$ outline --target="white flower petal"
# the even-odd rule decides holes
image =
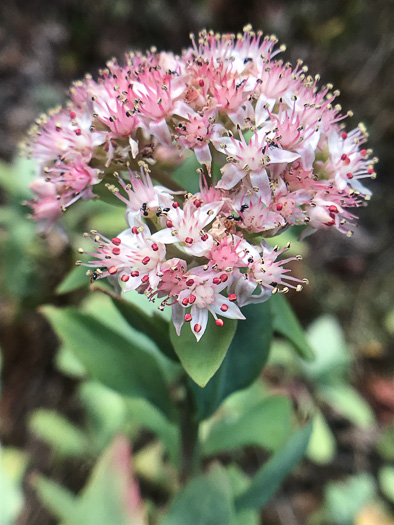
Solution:
[[[234,187],[247,173],[235,164],[226,164],[221,170],[223,176],[219,182],[216,186],[217,188],[226,189],[230,189]]]
[[[204,308],[198,308],[197,306],[193,306],[191,310],[192,319],[191,324],[191,328],[198,342],[204,333],[207,325],[208,319],[208,310]],[[201,330],[198,332],[195,331],[195,325],[201,325]]]
[[[172,229],[166,228],[157,232],[152,235],[152,240],[163,243],[164,244],[171,244],[177,242],[178,240],[176,236],[172,235],[171,230]]]
[[[180,303],[175,303],[172,307],[172,319],[176,332],[179,337],[181,330],[181,329],[184,323],[184,309],[178,304]]]

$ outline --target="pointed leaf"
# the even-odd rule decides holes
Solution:
[[[60,295],[65,294],[83,287],[87,287],[89,283],[89,279],[86,275],[86,267],[85,270],[82,267],[78,266],[71,270],[56,288],[56,293]]]
[[[242,471],[240,467],[235,464],[231,464],[227,469],[227,473],[232,490],[233,498],[237,497],[240,494],[246,490],[249,485],[250,481],[249,477]],[[252,510],[240,510],[236,515],[236,520],[235,525],[260,525],[260,519],[259,512]]]
[[[291,419],[292,413],[290,400],[283,396],[273,396],[265,399],[257,405],[252,406],[250,410],[243,413],[238,416],[231,414],[213,424],[203,445],[203,450],[206,455],[211,455],[220,452],[253,445],[260,446],[271,451],[280,448],[289,437],[291,426]]]
[[[159,314],[155,312],[150,316],[135,304],[122,298],[118,298],[112,297],[113,303],[119,312],[127,322],[137,330],[149,336],[157,345],[160,350],[168,357],[173,360],[178,361],[178,358],[174,351],[169,335],[169,323]]]
[[[290,305],[283,295],[275,294],[269,301],[272,310],[273,318],[273,327],[275,332],[277,332],[289,340],[294,346],[298,354],[304,359],[310,361],[314,359],[314,353],[299,322]]]
[[[221,468],[217,467],[211,471],[208,475],[198,477],[189,482],[186,486],[177,493],[170,506],[168,513],[160,523],[160,525],[183,525],[187,524],[200,525],[235,525],[235,517],[230,484],[226,472]]]
[[[133,344],[118,333],[107,327],[91,316],[82,313],[75,309],[61,309],[47,306],[42,309],[63,342],[77,357],[92,377],[100,381],[105,385],[122,394],[133,397],[141,397],[147,399],[168,415],[171,410],[170,399],[162,372],[156,359],[142,348]]]
[[[306,450],[312,430],[312,421],[295,433],[281,450],[276,453],[259,471],[253,479],[248,489],[236,499],[236,510],[251,508],[261,508],[266,504],[276,491],[284,480],[302,458]]]
[[[184,368],[189,375],[199,386],[204,387],[219,368],[224,358],[235,333],[237,325],[237,321],[231,319],[227,319],[222,327],[217,327],[211,315],[205,332],[200,341],[197,341],[189,326],[183,326],[180,336],[177,335],[173,324],[170,325],[170,338],[173,346]]]
[[[200,419],[205,419],[211,416],[227,396],[236,391],[248,387],[260,374],[268,358],[272,334],[272,317],[269,302],[247,306],[242,309],[246,319],[238,323],[236,332],[221,366],[203,390],[194,383],[190,383],[193,391],[198,409]]]
[[[41,501],[48,510],[61,521],[63,521],[70,525],[75,523],[76,513],[76,503],[77,499],[74,494],[57,483],[41,475],[39,476],[34,476],[32,480],[33,485]]]
[[[34,411],[30,419],[29,426],[33,433],[52,448],[55,453],[63,456],[82,457],[89,453],[89,443],[85,434],[77,427],[56,411],[44,409],[39,409]]]
[[[120,435],[116,437],[110,447],[106,450],[97,463],[87,484],[84,488],[79,499],[78,510],[79,520],[71,525],[95,525],[100,523],[122,525],[142,525],[146,523],[138,486],[132,475],[131,452],[126,438]]]

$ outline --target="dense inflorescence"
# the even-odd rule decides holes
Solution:
[[[153,49],[146,54],[127,54],[124,66],[112,59],[96,81],[89,76],[70,87],[70,103],[39,119],[25,147],[38,164],[40,174],[32,185],[35,197],[30,204],[33,216],[48,230],[69,206],[81,197],[86,200],[95,197],[95,186],[103,182],[125,205],[128,228],[111,240],[94,231],[90,234],[96,249],[90,262],[92,280],[115,275],[125,291],[136,290],[152,300],[160,299],[160,307],[172,306],[174,326],[179,334],[184,322],[189,323],[198,340],[204,332],[210,312],[218,326],[223,326],[223,317],[244,319],[239,307],[268,299],[272,294],[289,288],[302,289],[302,281],[290,275],[284,264],[293,259],[277,259],[284,250],[272,247],[263,239],[277,235],[293,225],[306,225],[305,234],[323,228],[334,228],[350,236],[355,217],[348,209],[363,205],[371,193],[362,185],[361,178],[375,178],[375,160],[365,145],[367,134],[363,124],[346,133],[340,106],[334,102],[339,93],[328,84],[318,88],[319,76],[311,77],[300,60],[295,67],[276,58],[285,46],[277,47],[277,38],[247,29],[240,35],[219,35],[204,31],[180,57]],[[191,154],[197,159],[200,192],[191,194],[185,184],[180,188],[170,176]],[[185,182],[191,175],[185,172]]]

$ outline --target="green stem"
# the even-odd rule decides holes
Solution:
[[[191,477],[199,473],[201,466],[199,436],[198,438],[199,428],[199,423],[196,408],[192,395],[186,379],[185,384],[185,396],[180,405],[180,419],[181,441],[180,482],[185,483]]]

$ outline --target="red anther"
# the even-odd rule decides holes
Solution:
[[[191,244],[193,243],[193,239],[190,237],[186,237],[185,241],[187,244]]]
[[[330,215],[331,219],[335,221],[335,214],[333,213],[328,214]]]
[[[121,243],[121,239],[116,237],[114,238],[112,238],[112,243],[117,246],[119,246]]]
[[[330,226],[331,226],[335,225],[335,221],[334,219],[330,221],[325,223],[325,225]]]
[[[206,241],[208,238],[208,234],[204,234],[201,238],[202,241]]]
[[[202,327],[200,324],[195,324],[194,326],[194,330],[197,334],[198,333],[201,331]]]
[[[166,226],[169,228],[172,228],[173,224],[171,220],[167,220],[166,222]]]
[[[362,149],[360,152],[361,155],[363,156],[367,155],[367,150],[366,149]]]
[[[133,228],[132,226],[132,233],[134,234],[138,234],[139,232],[138,233],[138,229],[135,225]]]
[[[150,261],[150,257],[147,256],[143,258],[141,262],[143,263],[141,264],[147,265]]]
[[[221,319],[216,319],[215,322],[216,325],[220,327],[222,327],[224,325],[224,321]]]
[[[188,286],[192,286],[194,284],[194,280],[193,279],[189,279],[186,281],[186,285]]]
[[[348,158],[347,154],[343,153],[341,156],[341,160],[344,161]]]
[[[144,283],[144,284],[148,282],[149,281],[149,277],[148,275],[144,275],[141,279],[142,283]]]
[[[157,251],[159,250],[159,246],[155,243],[153,243],[151,247],[153,251]]]
[[[348,157],[344,160],[344,164],[346,165],[349,165],[351,161],[349,157]]]
[[[139,275],[139,271],[135,270],[131,272],[131,276],[134,277],[138,277]]]
[[[172,207],[176,209],[179,208],[180,205],[179,202],[175,201],[174,202],[172,205]]]
[[[226,304],[224,304],[220,307],[221,311],[226,312],[227,312],[228,308],[228,305]]]
[[[276,206],[277,211],[281,211],[283,209],[283,205],[280,203],[279,202]]]
[[[112,275],[116,274],[118,270],[115,266],[111,266],[108,270],[108,273]]]
[[[226,274],[222,274],[220,277],[221,282],[226,282],[228,279],[228,275]]]
[[[334,205],[330,205],[328,209],[330,211],[328,212],[334,213],[338,213],[338,208]]]
[[[76,117],[76,113],[72,111],[70,111],[70,115],[69,113],[71,119],[75,119]]]
[[[126,282],[129,280],[129,276],[127,275],[122,275],[121,280],[121,281]]]
[[[213,283],[216,284],[216,285],[221,283],[221,279],[219,277],[215,277],[213,280]]]
[[[189,303],[189,298],[184,298],[182,301],[182,305],[185,306],[187,306]]]
[[[237,300],[237,298],[236,294],[230,294],[228,297],[229,301],[233,302]]]
[[[348,179],[352,179],[354,177],[352,173],[351,174],[350,172],[346,174],[346,176]]]
[[[193,304],[195,302],[196,298],[196,296],[192,294],[190,295],[188,300],[190,304]]]
[[[368,168],[367,173],[369,174],[373,174],[374,173],[374,169],[372,168]]]
[[[201,79],[199,81],[199,86],[202,87],[204,86],[204,81],[205,80]]]
[[[119,255],[121,251],[119,247],[115,247],[112,249],[112,253],[115,255]]]
[[[348,136],[346,132],[343,132],[341,136],[343,137],[341,138],[345,140],[347,137]]]
[[[75,134],[78,136],[80,136],[82,132],[81,133],[81,129],[78,128],[74,130]]]
[[[202,204],[202,203],[199,199],[195,199],[197,200],[194,200],[193,204],[194,204],[196,208],[200,208]]]
[[[190,322],[192,319],[192,315],[190,313],[186,313],[188,314],[185,314],[184,319],[186,322]]]

